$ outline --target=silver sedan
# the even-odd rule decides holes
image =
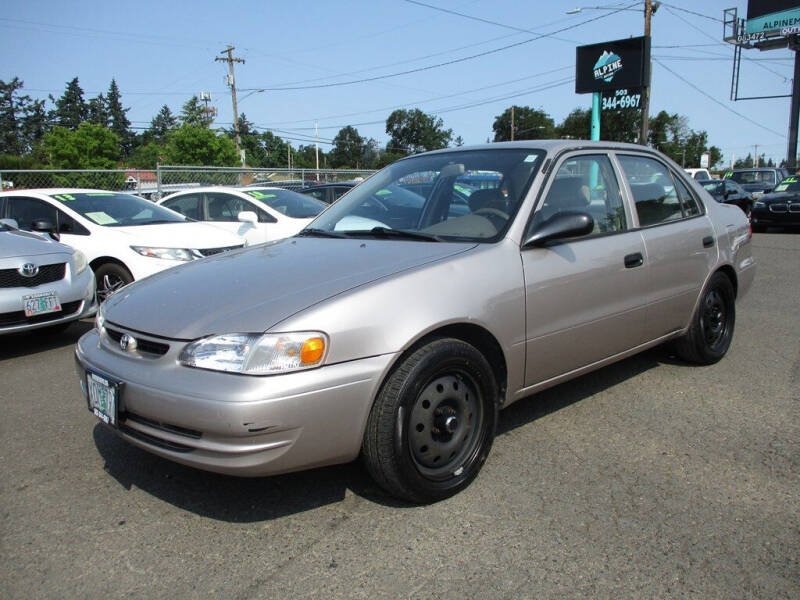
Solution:
[[[0,221],[0,334],[47,328],[54,332],[64,328],[74,321],[94,314],[96,307],[94,276],[83,253],[43,235],[18,230],[9,220]]]
[[[89,410],[126,440],[163,457],[202,469],[237,475],[261,476],[350,461],[361,455],[369,472],[389,493],[414,502],[431,502],[457,493],[476,477],[492,446],[499,409],[543,389],[670,340],[685,360],[707,365],[723,358],[733,338],[736,299],[748,291],[755,273],[748,222],[739,208],[718,204],[679,167],[658,152],[640,146],[567,140],[497,144],[433,152],[403,159],[382,170],[326,210],[295,237],[190,263],[128,286],[105,303],[92,330],[76,345],[77,373]]]

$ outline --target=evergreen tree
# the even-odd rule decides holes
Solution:
[[[121,100],[121,94],[114,78],[112,78],[107,95],[106,101],[108,112],[108,120],[109,128],[120,138],[122,155],[127,156],[131,151],[135,141],[135,136],[130,129],[131,124],[126,114],[130,110],[123,108]]]
[[[51,113],[51,118],[56,124],[71,130],[75,131],[82,122],[87,121],[88,117],[88,106],[83,97],[83,91],[79,84],[78,77],[76,77],[69,82],[62,96],[56,100],[51,95],[50,98],[55,104],[55,108]]]
[[[193,96],[183,105],[180,116],[180,124],[183,125],[206,127],[210,126],[211,120],[205,109],[205,107],[200,101],[197,95]]]
[[[24,83],[16,77],[8,82],[0,81],[0,153],[9,154],[19,156],[30,152],[48,130],[47,115],[44,109],[44,101],[34,100],[29,96],[20,94]]]
[[[87,106],[87,120],[92,123],[106,127],[109,125],[109,113],[106,99],[102,93],[90,100]]]
[[[177,127],[177,119],[172,113],[169,107],[165,104],[161,108],[156,116],[151,121],[150,127],[147,131],[148,136],[152,139],[163,140],[171,130]]]

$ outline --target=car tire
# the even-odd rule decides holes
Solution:
[[[124,267],[115,263],[104,263],[95,270],[98,303],[101,303],[111,295],[126,285],[133,281],[133,277],[129,271]]]
[[[686,335],[676,341],[676,349],[678,356],[689,362],[704,365],[717,363],[727,352],[731,343],[735,324],[735,295],[733,286],[728,276],[721,272],[716,272],[711,278],[705,288]]]
[[[488,455],[495,435],[498,407],[498,390],[492,370],[486,359],[474,346],[457,339],[439,338],[412,351],[397,365],[384,382],[369,416],[362,446],[362,456],[368,472],[379,485],[396,497],[415,503],[435,502],[451,496],[468,486],[477,475]]]

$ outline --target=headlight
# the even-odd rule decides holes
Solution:
[[[291,372],[320,366],[324,359],[328,345],[327,335],[318,332],[297,332],[276,334],[256,334],[236,333],[212,336],[198,340],[186,346],[178,359],[183,365],[198,368],[254,375],[267,375]]]
[[[190,261],[200,257],[192,249],[170,248],[148,247],[131,246],[132,249],[143,256],[171,260]]]
[[[102,333],[104,329],[105,316],[104,315],[104,304],[101,304],[96,313],[95,318],[94,325],[98,332]]]
[[[84,271],[85,271],[88,266],[88,261],[86,255],[80,251],[76,249],[73,254],[74,268],[74,275],[78,275]]]

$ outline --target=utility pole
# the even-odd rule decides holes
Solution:
[[[642,119],[639,144],[647,145],[649,122],[649,105],[650,81],[652,69],[648,64],[648,81],[646,82],[642,92],[643,99],[642,104]],[[645,0],[644,17],[645,15],[644,34],[648,38],[651,34],[651,19],[653,14],[658,7],[657,1],[654,8],[652,0]]]
[[[798,128],[800,121],[800,46],[797,35],[790,37],[789,49],[794,52],[793,88],[790,111],[790,121],[787,151],[787,166],[793,175],[798,167],[797,162]]]
[[[512,105],[511,110],[511,118],[510,139],[512,141],[514,141],[515,137],[515,129],[514,124],[515,118],[515,107],[516,106]]]
[[[319,156],[318,139],[319,141],[318,134],[318,121],[316,120],[314,121],[315,133],[315,146],[316,168],[316,181],[319,182]]]
[[[759,165],[759,158],[757,150],[758,148],[758,144],[754,144],[754,166],[756,169]]]
[[[231,89],[233,112],[233,119],[234,139],[237,153],[242,159],[242,166],[244,166],[245,161],[242,153],[240,136],[235,82],[234,69],[234,63],[240,63],[244,64],[245,60],[237,57],[233,57],[233,51],[235,48],[229,45],[221,54],[228,56],[224,57],[216,57],[215,62],[227,62],[229,67],[228,83]]]

